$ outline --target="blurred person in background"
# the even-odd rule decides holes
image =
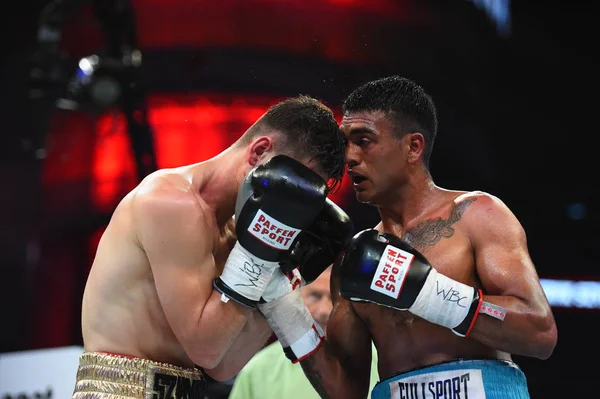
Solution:
[[[306,377],[299,363],[291,363],[285,355],[281,347],[277,342],[273,342],[254,356],[235,378],[231,392],[228,399],[277,399],[281,398],[298,399],[316,399],[320,397]],[[311,314],[327,334],[326,327],[332,308],[330,286],[331,266],[315,280],[301,289],[302,296]],[[374,346],[371,368],[370,387],[372,388],[378,381],[376,352]]]
[[[450,398],[527,399],[529,394],[526,376],[511,356],[516,355],[545,359],[551,356],[557,342],[557,329],[553,314],[528,251],[525,231],[517,218],[499,198],[485,192],[450,190],[435,185],[429,170],[429,162],[437,130],[437,112],[433,101],[423,88],[407,78],[391,76],[366,83],[352,92],[344,102],[341,129],[347,139],[346,160],[357,201],[377,207],[381,220],[375,227],[358,232],[335,264],[332,273],[332,296],[334,305],[327,327],[328,333],[323,345],[300,362],[309,380],[323,398],[365,398],[369,390],[370,366],[372,362],[371,344],[377,347],[380,381],[371,393],[373,399],[406,398]],[[280,300],[279,317],[267,317],[275,332],[291,321],[289,315],[297,312],[300,300],[293,304]]]
[[[311,256],[321,256],[320,270],[303,269],[305,275],[318,275],[332,262],[336,252],[327,236],[335,233],[349,240],[352,227],[348,217],[327,198],[329,191],[339,186],[344,170],[344,143],[332,111],[318,100],[307,96],[298,96],[273,105],[231,146],[209,160],[176,168],[159,170],[149,175],[118,204],[100,241],[84,292],[82,308],[82,331],[85,351],[80,358],[73,398],[160,398],[171,397],[204,398],[205,374],[218,381],[231,379],[264,344],[273,332],[256,308],[256,303],[274,300],[299,288],[298,266],[319,264]],[[315,328],[313,334],[295,346],[296,350],[311,352],[320,340]],[[278,268],[285,263],[288,267],[285,272]]]

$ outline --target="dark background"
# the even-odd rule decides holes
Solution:
[[[42,11],[49,1],[20,2],[12,13],[3,12],[0,106],[0,255],[2,317],[1,352],[81,344],[79,311],[81,296],[98,237],[118,200],[147,172],[167,165],[155,156],[150,137],[153,127],[143,120],[147,104],[185,103],[202,97],[235,112],[236,100],[263,107],[288,95],[309,94],[326,101],[338,114],[341,101],[357,84],[394,73],[413,78],[431,93],[438,106],[440,125],[432,161],[432,175],[439,186],[455,189],[479,189],[493,193],[506,202],[526,228],[531,255],[542,278],[598,280],[597,225],[600,215],[595,141],[598,98],[597,63],[591,58],[597,50],[598,25],[589,1],[522,1],[510,3],[510,32],[500,31],[482,8],[469,1],[349,0],[247,0],[208,2],[177,0],[93,1],[66,1],[52,12]],[[130,171],[111,175],[113,192],[99,204],[96,153],[101,138],[97,124],[110,110],[66,112],[55,107],[56,98],[68,96],[67,88],[79,58],[95,53],[105,57],[120,57],[124,45],[142,50],[143,62],[138,69],[114,72],[125,88],[118,127],[134,144],[118,166]],[[569,397],[595,394],[595,367],[584,367],[600,355],[595,342],[600,311],[569,308],[554,308],[560,336],[554,355],[547,361],[516,357],[528,377],[532,398]],[[246,129],[249,112],[214,126],[227,140],[217,143],[208,132],[188,130],[187,134],[198,147],[212,145],[216,152]],[[376,210],[357,204],[348,188],[336,197],[361,229],[375,224]],[[61,33],[61,40],[43,44],[38,38],[41,22]],[[187,158],[171,152],[169,162],[201,161],[209,155],[193,148]],[[179,109],[177,115],[185,117],[190,108]],[[130,170],[139,158],[138,175]]]

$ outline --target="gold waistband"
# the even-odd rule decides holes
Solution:
[[[178,398],[203,399],[205,381],[200,369],[188,369],[144,359],[94,352],[85,352],[80,356],[76,384],[72,399],[163,399]]]

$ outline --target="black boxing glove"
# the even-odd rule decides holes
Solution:
[[[301,231],[311,225],[324,206],[328,192],[326,182],[316,173],[296,160],[283,155],[278,155],[252,170],[241,185],[236,202],[236,233],[238,239],[226,262],[221,276],[214,280],[213,286],[228,298],[249,307],[255,307],[279,263],[287,259]]]
[[[288,258],[280,263],[281,268],[285,273],[299,266],[300,273],[307,284],[315,280],[326,268],[332,264],[340,253],[349,243],[354,233],[354,225],[348,215],[335,203],[327,198],[325,206],[311,226],[301,233]]]
[[[257,306],[264,316],[275,333],[287,357],[294,363],[301,361],[316,351],[322,343],[324,333],[314,320],[303,299],[297,287],[301,284],[302,279],[308,284],[315,279],[329,266],[334,262],[336,258],[351,240],[354,228],[352,222],[346,213],[333,202],[327,198],[325,206],[312,225],[301,233],[291,253],[290,258],[280,262],[280,268],[274,272],[273,277],[263,295],[261,302]]]
[[[452,279],[436,271],[422,254],[397,236],[369,229],[361,232],[354,236],[345,253],[340,268],[340,295],[348,300],[371,302],[401,310],[406,310],[430,322],[447,327],[456,334],[464,337],[469,334],[482,304],[482,291]]]

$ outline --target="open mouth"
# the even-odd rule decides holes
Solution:
[[[367,180],[366,177],[359,175],[353,175],[351,176],[353,185],[358,185]]]

